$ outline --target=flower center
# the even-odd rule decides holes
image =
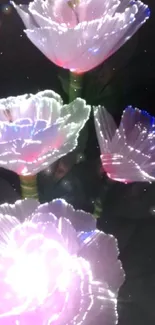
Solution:
[[[80,21],[79,20],[78,13],[76,11],[76,7],[79,5],[80,1],[81,0],[69,0],[67,3],[68,5],[72,10],[76,18],[77,23],[78,25]]]
[[[53,294],[58,287],[60,291],[65,292],[69,284],[69,277],[71,265],[70,266],[71,261],[68,252],[57,242],[48,239],[41,235],[36,234],[27,239],[22,247],[16,250],[12,251],[13,261],[8,270],[5,280],[19,300],[24,302],[24,308],[31,307],[42,304],[49,294]]]
[[[12,123],[13,121],[12,115],[10,110],[9,109],[5,109],[7,110],[4,110],[4,114],[8,121],[8,122]]]
[[[67,2],[70,8],[74,9],[80,2],[80,0],[70,0]]]

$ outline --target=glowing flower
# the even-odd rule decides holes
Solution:
[[[28,5],[22,5],[18,6],[13,3],[17,11],[24,23],[26,27],[25,33],[35,46],[49,59],[56,64],[62,67],[78,73],[89,71],[104,61],[121,47],[139,28],[149,17],[150,13],[148,7],[140,1],[112,0],[107,1],[101,0],[52,0],[35,0]]]
[[[9,324],[31,325],[38,324],[46,325],[49,324],[73,324],[75,320],[77,325],[84,324],[82,325],[97,324],[100,318],[103,325],[112,325],[117,323],[117,296],[119,288],[124,280],[124,273],[122,269],[120,261],[118,261],[118,249],[116,239],[112,236],[96,230],[96,222],[92,215],[84,212],[74,210],[73,207],[61,199],[54,200],[53,202],[40,205],[38,202],[32,199],[28,199],[23,201],[18,201],[13,205],[5,204],[0,206],[0,310],[0,324]],[[27,216],[29,217],[24,221]]]
[[[63,105],[63,103],[60,96],[52,91],[45,90],[34,95],[30,94],[14,97],[9,97],[5,99],[0,99],[0,166],[11,170],[21,175],[33,175],[47,167],[61,157],[71,151],[76,147],[80,130],[81,130],[89,117],[90,111],[90,106],[87,106],[85,101],[79,98],[68,105]]]
[[[94,107],[95,125],[101,152],[101,157],[102,165],[108,176],[112,179],[127,183],[138,181],[148,181],[150,182],[155,180],[155,118],[151,116],[145,111],[141,111],[135,107],[135,109],[130,106],[124,110],[119,128],[118,129],[111,115],[107,112],[105,108],[100,106],[95,108]]]

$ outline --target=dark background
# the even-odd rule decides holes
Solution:
[[[91,119],[88,126],[90,132],[87,147],[85,151],[85,160],[74,166],[63,179],[53,186],[50,174],[41,173],[38,178],[38,182],[41,201],[48,201],[55,197],[64,197],[76,207],[92,211],[94,199],[100,197],[102,208],[102,213],[97,225],[103,230],[113,234],[118,238],[120,250],[120,257],[127,275],[126,281],[120,292],[119,301],[119,325],[153,325],[155,321],[155,223],[153,210],[155,206],[155,185],[146,183],[135,183],[127,185],[108,180],[105,175],[101,177],[99,170],[99,151],[93,123],[93,119]],[[91,104],[104,104],[118,122],[124,108],[130,104],[146,110],[155,115],[155,5],[154,1],[150,0],[148,4],[151,10],[151,17],[132,39],[107,61],[95,70],[86,74],[84,80],[82,96]],[[67,102],[67,97],[62,89],[59,75],[68,81],[68,72],[62,70],[50,62],[33,46],[23,33],[23,24],[15,11],[7,1],[0,1],[0,97],[15,95],[46,89],[52,89],[62,95],[63,99]],[[19,179],[16,175],[0,168],[0,202],[14,202],[20,195]],[[99,97],[95,97],[98,90],[102,90]]]

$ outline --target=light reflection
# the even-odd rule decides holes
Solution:
[[[2,14],[8,15],[12,13],[12,6],[8,4],[4,4],[6,5],[1,5],[0,7],[2,12],[4,13]]]

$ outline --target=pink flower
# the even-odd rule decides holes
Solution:
[[[0,320],[0,324],[11,325],[35,325],[33,324],[44,325],[54,324],[56,325],[71,324],[75,321],[77,325],[95,325],[97,320],[102,320],[102,325],[114,325],[117,321],[117,296],[119,288],[124,280],[124,273],[122,269],[120,261],[118,261],[118,251],[117,242],[115,238],[96,229],[96,221],[91,215],[82,211],[77,211],[63,200],[57,199],[52,202],[41,205],[36,201],[32,199],[28,199],[23,201],[18,201],[13,205],[5,204],[0,207]]]
[[[135,109],[130,106],[123,112],[119,128],[118,129],[112,117],[103,106],[94,108],[94,113],[96,130],[100,147],[102,165],[108,176],[112,179],[125,183],[146,181],[150,182],[155,181],[155,131],[155,118],[151,116],[145,111],[141,111],[137,108]]]
[[[61,157],[72,151],[76,147],[79,134],[89,117],[90,111],[90,106],[86,105],[85,101],[79,98],[68,105],[64,105],[60,96],[53,91],[45,90],[34,95],[30,94],[27,94],[15,97],[11,97],[0,99],[0,166],[11,170],[20,175],[34,175],[46,168]]]
[[[24,23],[26,27],[25,33],[32,42],[46,57],[57,65],[77,73],[82,73],[90,70],[94,68],[104,61],[121,47],[139,28],[149,17],[150,13],[148,7],[138,0],[137,1],[115,0],[73,0],[69,1],[65,0],[35,0],[28,5],[17,5],[13,4]]]

